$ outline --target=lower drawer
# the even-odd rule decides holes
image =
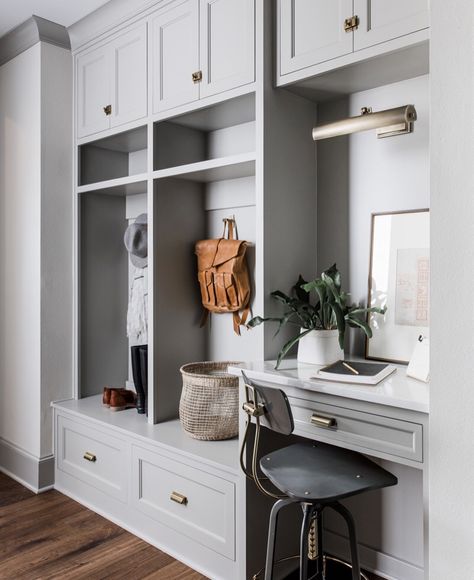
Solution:
[[[422,442],[423,428],[421,424],[387,417],[337,406],[297,399],[290,397],[290,401],[295,423],[295,434],[317,439],[319,437],[330,443],[332,441],[354,446],[365,452],[375,451],[419,462],[423,462],[423,446]],[[334,425],[327,427],[323,426],[326,419]]]
[[[233,560],[235,559],[235,487],[234,483],[137,446],[132,447],[132,502],[137,509],[160,522],[187,536],[197,542]]]
[[[85,424],[58,414],[57,419],[57,465],[58,469],[124,502],[127,500],[128,454],[126,443],[118,438]]]

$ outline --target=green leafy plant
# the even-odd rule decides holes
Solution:
[[[346,325],[362,329],[369,339],[373,333],[366,320],[367,312],[385,314],[386,306],[382,309],[376,307],[366,308],[348,304],[349,294],[341,290],[341,276],[335,264],[322,273],[320,278],[307,282],[300,275],[298,280],[291,290],[293,295],[289,296],[278,290],[271,293],[273,298],[285,306],[285,311],[281,317],[266,317],[254,316],[247,325],[251,328],[267,322],[274,322],[278,324],[275,336],[288,324],[294,325],[304,330],[284,344],[279,353],[276,366],[277,370],[283,359],[297,342],[312,330],[338,330],[339,345],[343,350]]]

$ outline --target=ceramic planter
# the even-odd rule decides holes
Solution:
[[[344,351],[339,347],[338,336],[338,330],[313,330],[300,339],[298,343],[298,362],[319,365],[325,365],[330,364],[344,358]],[[301,332],[306,331],[302,327]]]

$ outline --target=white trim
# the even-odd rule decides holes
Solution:
[[[361,565],[363,568],[379,576],[388,580],[424,580],[424,569],[408,562],[398,559],[388,554],[376,550],[368,546],[359,543],[359,549]],[[350,561],[349,550],[349,543],[347,538],[328,530],[324,530],[324,548],[325,552],[332,554],[346,561]]]
[[[41,493],[53,488],[54,482],[54,455],[47,455],[40,458],[35,456],[27,451],[0,437],[0,472],[2,472],[35,493]]]
[[[69,36],[65,27],[40,17],[33,16],[0,38],[0,66],[4,64],[41,41],[61,47],[70,50]]]

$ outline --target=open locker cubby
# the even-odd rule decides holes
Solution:
[[[127,337],[127,313],[129,293],[133,270],[123,239],[126,228],[138,215],[147,211],[146,181],[140,194],[127,195],[125,189],[116,188],[115,195],[105,194],[101,191],[84,193],[79,196],[80,223],[79,298],[79,320],[80,338],[79,361],[79,397],[86,397],[100,394],[105,386],[123,387],[130,386],[131,375],[130,362],[130,343]],[[142,272],[147,276],[146,267]]]
[[[78,186],[84,186],[143,174],[147,173],[147,127],[143,126],[122,133],[98,140],[79,146],[78,151]]]
[[[255,102],[254,95],[250,94],[204,109],[155,123],[154,128],[154,176],[160,178],[178,176],[197,181],[203,181],[250,176],[255,173]]]
[[[196,242],[201,239],[222,237],[224,218],[235,218],[239,238],[249,242],[247,256],[252,285],[252,304],[255,299],[256,202],[255,155],[256,146],[255,127],[255,95],[247,95],[211,107],[154,124],[153,221],[153,322],[154,358],[153,369],[155,420],[160,421],[176,417],[181,389],[180,365],[191,362],[209,360],[251,360],[255,355],[258,332],[252,333],[243,328],[241,337],[234,334],[231,314],[213,314],[205,327],[199,327],[203,312],[197,273],[197,262],[194,250]]]

